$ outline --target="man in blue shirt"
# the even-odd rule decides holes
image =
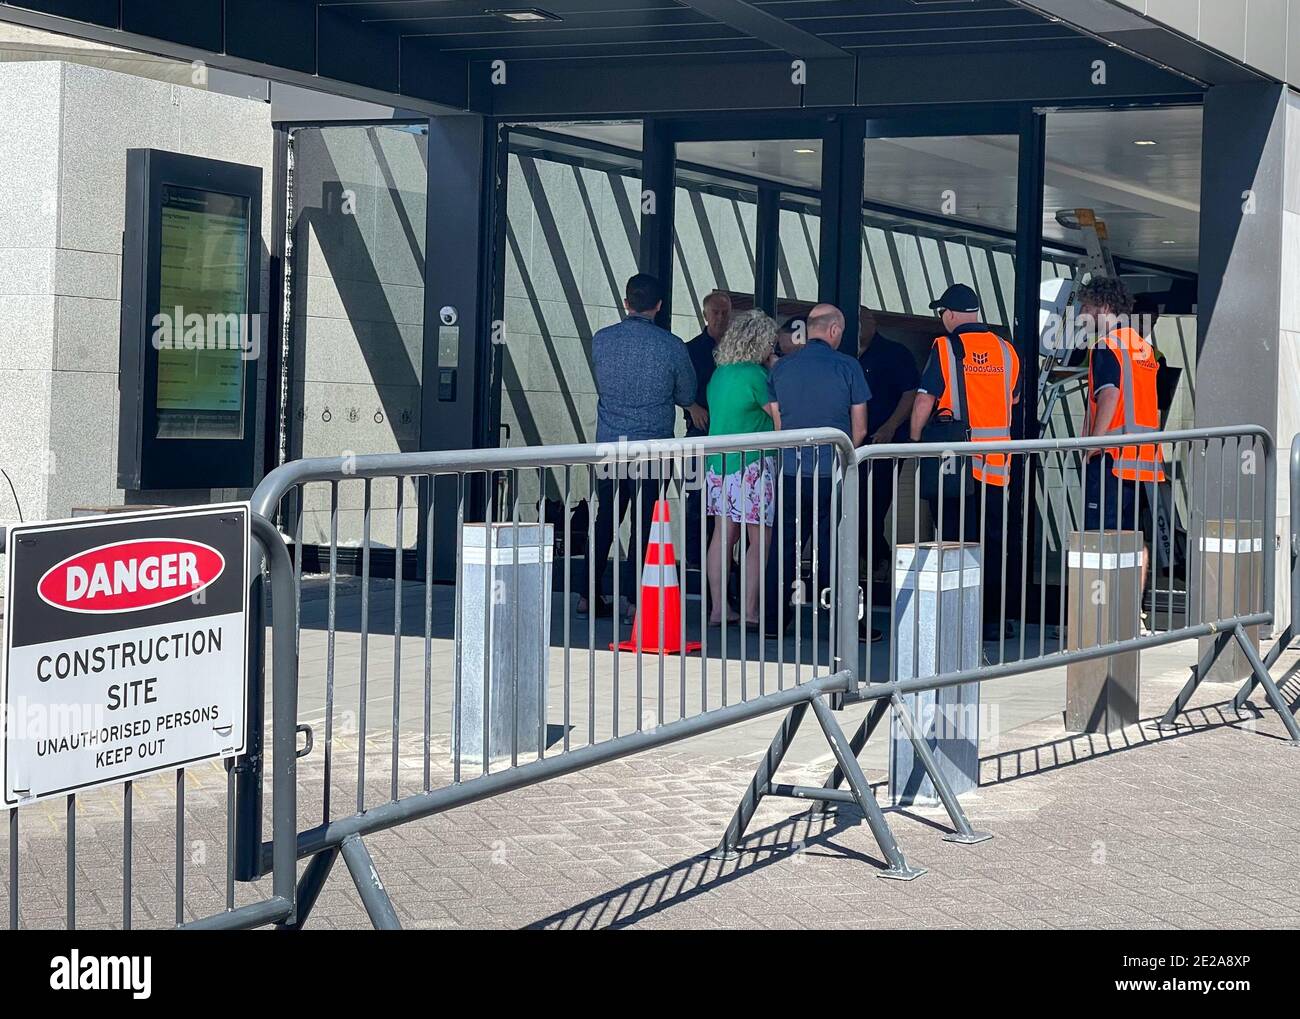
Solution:
[[[600,330],[592,338],[592,365],[598,396],[596,442],[611,445],[608,454],[597,468],[597,513],[593,548],[589,550],[595,565],[597,599],[594,610],[599,617],[613,615],[613,605],[605,599],[603,579],[615,533],[629,506],[641,511],[634,524],[633,547],[645,551],[660,488],[655,478],[642,476],[651,465],[630,461],[619,453],[621,445],[673,437],[678,406],[702,414],[695,401],[696,377],[683,341],[653,322],[663,303],[663,287],[658,279],[645,273],[630,277],[625,290],[625,320]],[[635,555],[630,549],[623,566],[620,592],[635,602],[640,578],[633,575]],[[589,590],[579,600],[578,611],[581,615],[591,609]]]
[[[685,346],[695,372],[696,380],[695,406],[684,410],[686,436],[690,438],[707,436],[709,432],[707,389],[716,367],[714,351],[728,329],[732,313],[732,301],[726,293],[714,290],[704,298],[702,308],[705,328]],[[702,562],[701,535],[702,490],[693,486],[687,493],[684,532],[686,561],[693,566]]]
[[[863,340],[859,359],[872,397],[868,406],[868,441],[872,444],[888,444],[908,441],[910,419],[920,378],[916,359],[906,347],[881,335],[877,330],[874,316],[868,315],[862,325]],[[859,534],[859,552],[864,557],[870,557],[866,582],[870,581],[876,570],[893,557],[885,532],[885,521],[895,497],[893,461],[886,459],[869,460],[870,467],[860,471]]]
[[[832,482],[836,461],[833,447],[823,446],[816,449],[788,449],[784,451],[781,517],[783,555],[779,564],[768,561],[765,632],[776,637],[793,618],[792,604],[819,604],[819,593],[829,586],[833,551],[830,536],[834,504]],[[769,381],[770,411],[777,429],[836,428],[849,435],[856,447],[866,440],[870,391],[858,360],[838,349],[844,334],[845,315],[833,305],[819,304],[808,314],[805,346],[797,356],[781,358],[772,369]],[[810,591],[797,571],[800,540],[815,537],[816,589]]]

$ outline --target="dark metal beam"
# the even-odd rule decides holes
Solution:
[[[940,103],[981,103],[1008,102],[1044,105],[1081,100],[1103,104],[1119,100],[1184,92],[1200,93],[1200,88],[1182,77],[1100,43],[1087,40],[1034,54],[1001,50],[980,51],[977,42],[973,42],[967,55],[978,55],[979,74],[953,74],[954,56],[877,53],[860,57],[856,101],[858,105],[926,105]],[[1104,62],[1104,69],[1097,70],[1098,60]]]
[[[482,85],[488,77],[487,64],[471,66],[472,104],[502,118],[537,117],[547,119],[588,115],[638,116],[707,111],[781,110],[802,109],[802,87],[792,81],[789,61],[779,58],[762,60],[704,61],[684,59],[605,61],[515,61],[508,64],[506,82],[496,86]]]
[[[974,75],[954,74],[954,54],[878,52],[862,53],[844,74],[845,60],[809,62],[805,85],[793,81],[789,60],[748,58],[726,61],[670,58],[617,61],[512,61],[505,84],[478,89],[471,97],[472,104],[500,117],[554,119],[570,117],[708,115],[763,111],[779,116],[784,111],[858,108],[912,108],[944,106],[972,109],[978,104],[1093,105],[1198,99],[1204,90],[1180,76],[1089,39],[1033,55],[998,50],[981,52],[975,44],[967,56],[978,52],[980,72]],[[486,64],[471,66],[472,81],[487,80]],[[1105,61],[1104,77],[1094,73],[1095,62]]]
[[[407,109],[430,115],[465,109],[469,64],[459,58],[441,56],[442,66],[434,70],[425,64],[402,69],[403,83],[414,90],[405,94],[374,87],[364,82],[330,78],[314,59],[309,69],[297,43],[287,48],[275,46],[276,36],[246,39],[238,34],[243,21],[227,12],[225,53],[220,53],[171,40],[121,29],[117,16],[112,23],[93,23],[0,3],[0,20],[121,48],[187,62],[201,61],[209,67],[331,93],[381,105]],[[301,38],[315,39],[315,16],[294,28]],[[438,92],[431,86],[440,81],[447,88]],[[265,10],[258,27],[266,31]],[[241,0],[240,10],[256,0]]]
[[[639,255],[638,264],[641,271],[656,276],[663,285],[665,293],[663,306],[656,320],[663,328],[670,328],[671,322],[675,188],[675,142],[669,126],[653,118],[643,120],[642,182]]]
[[[775,187],[760,187],[756,194],[756,213],[755,228],[756,240],[755,263],[755,306],[772,315],[776,315],[779,254],[780,189]]]
[[[283,375],[285,262],[287,252],[288,156],[289,132],[284,126],[276,124],[273,129],[272,212],[272,233],[270,239],[268,321],[265,379],[263,451],[261,475],[268,473],[280,465],[280,432],[283,425],[281,401],[285,384]]]
[[[683,5],[696,10],[753,38],[764,42],[797,58],[841,58],[849,56],[847,52],[821,38],[742,0],[680,0]]]
[[[834,304],[844,312],[846,320],[841,349],[856,356],[858,348],[859,309],[861,304],[862,230],[864,169],[865,116],[857,113],[841,114],[825,126],[822,169],[822,203],[819,240],[819,300]]]
[[[428,127],[426,239],[420,449],[474,448],[485,445],[484,422],[491,404],[494,363],[502,345],[493,343],[496,295],[492,280],[505,266],[494,245],[495,203],[503,193],[496,185],[500,164],[496,128],[479,116],[466,115],[433,118]],[[435,545],[435,578],[454,578],[456,549],[441,541]],[[454,519],[457,513],[456,494],[451,486],[442,486],[436,493],[435,513],[438,519]],[[443,307],[455,309],[455,320],[444,335]],[[419,562],[424,562],[425,528],[420,528]]]
[[[1018,437],[1037,439],[1038,428],[1039,314],[1043,248],[1042,231],[1046,166],[1046,116],[1030,108],[1022,110],[1019,136],[1015,298],[1013,336],[1021,359],[1021,398],[1012,433]]]
[[[1012,415],[1012,435],[1016,438],[1037,439],[1039,434],[1039,379],[1041,368],[1039,318],[1043,252],[1042,233],[1045,199],[1047,117],[1029,106],[1022,110],[1019,130],[1015,291],[1012,337],[1020,358],[1020,400]],[[1027,500],[1026,486],[1031,496],[1037,492],[1036,470],[1041,472],[1042,464],[1025,457],[1013,469],[1007,516],[1012,533],[1026,536],[1022,548],[1032,550],[1037,548],[1040,522],[1032,500]],[[1028,618],[1019,591],[1010,595],[1019,606],[1022,623]]]

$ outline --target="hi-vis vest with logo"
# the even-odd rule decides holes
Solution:
[[[948,336],[937,337],[936,345],[945,385],[944,393],[938,404],[938,411],[968,424],[972,442],[1010,442],[1013,399],[1019,364],[1018,357],[1010,343],[991,332],[971,330],[959,333],[964,355],[962,366],[967,406],[961,406],[961,392],[955,382],[958,368],[955,353]],[[1003,452],[972,456],[971,472],[976,481],[1005,488],[1010,480],[1009,456]]]
[[[1160,418],[1157,392],[1158,359],[1152,346],[1137,331],[1121,327],[1102,341],[1113,353],[1120,366],[1121,383],[1118,404],[1107,430],[1129,436],[1159,432]],[[1165,480],[1161,453],[1158,444],[1147,444],[1110,447],[1106,451],[1114,460],[1113,475],[1124,480],[1156,482]],[[1096,390],[1090,360],[1089,373],[1089,411],[1095,426],[1097,414]]]

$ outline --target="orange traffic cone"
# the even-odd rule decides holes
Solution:
[[[700,642],[688,642],[682,647],[683,612],[681,588],[679,584],[670,527],[670,503],[662,499],[656,502],[651,530],[645,556],[640,596],[630,639],[617,645],[619,650],[666,654],[692,653],[701,650]]]

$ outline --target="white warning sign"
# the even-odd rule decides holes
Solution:
[[[9,806],[244,752],[247,680],[249,512],[245,503],[15,526],[8,532],[4,662],[0,693],[4,716],[0,739],[4,801]]]

